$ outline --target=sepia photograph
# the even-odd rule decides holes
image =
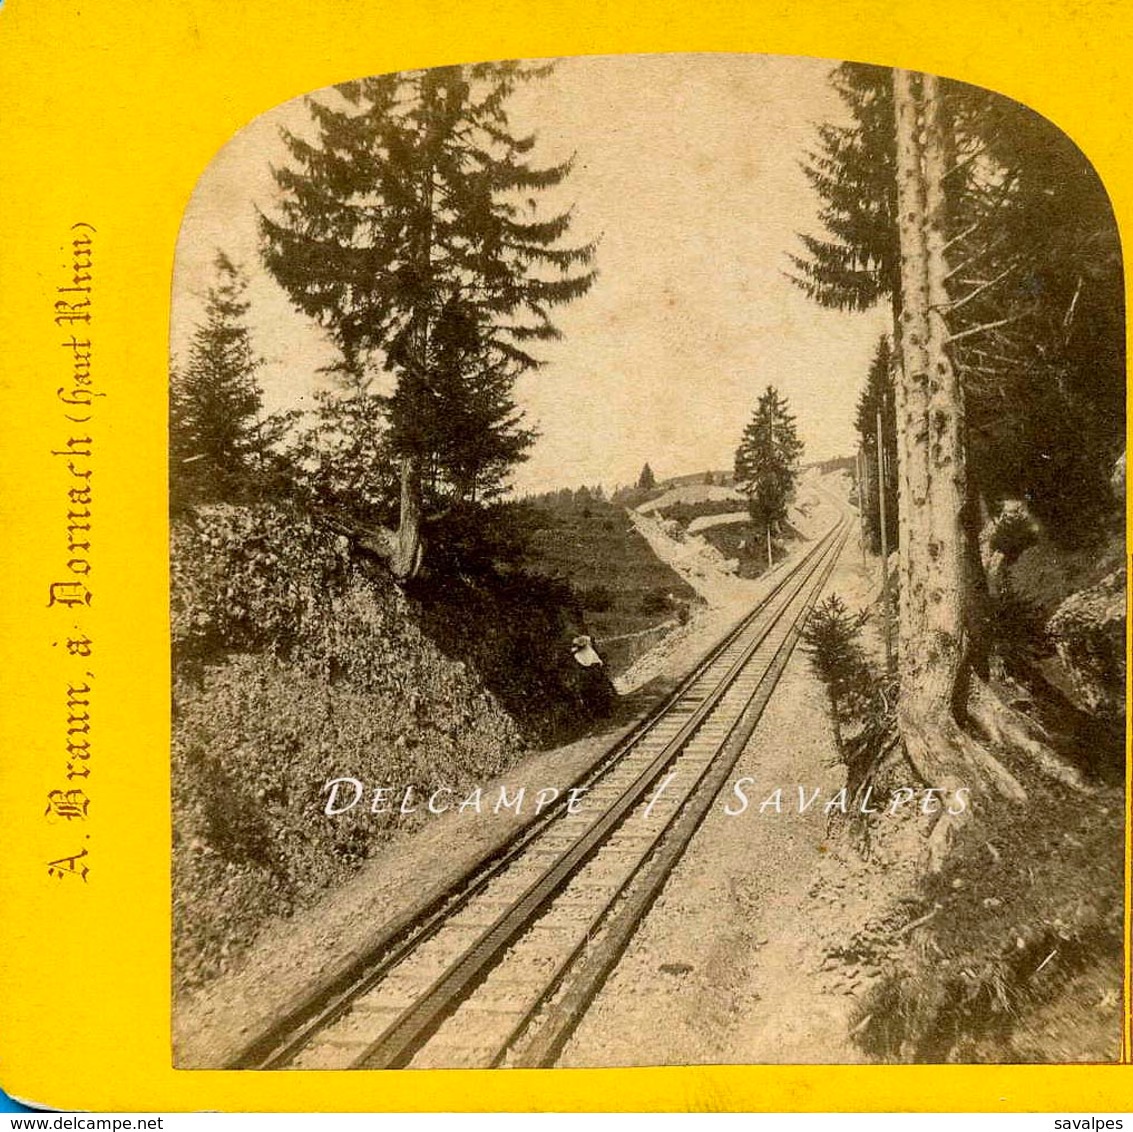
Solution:
[[[654,54],[477,62],[345,79],[272,108],[243,126],[203,171],[182,220],[174,267],[169,352],[169,485],[172,702],[172,1064],[179,1069],[609,1068],[629,1066],[1118,1063],[1124,1028],[1126,791],[1125,309],[1120,238],[1105,186],[1073,140],[1040,114],[1001,94],[932,74],[814,58],[750,54]]]

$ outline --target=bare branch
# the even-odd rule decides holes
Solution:
[[[975,232],[982,226],[982,221],[977,221],[963,231],[954,236],[945,242],[943,250],[946,251],[955,244],[962,241]]]
[[[1001,236],[976,252],[966,260],[951,268],[945,277],[946,281],[950,281],[973,265],[979,262],[1000,248],[1005,241],[1006,237]]]
[[[1073,319],[1074,314],[1082,289],[1083,280],[1080,274],[1077,280],[1075,291],[1066,313],[1063,319],[1063,327],[1068,330]]]
[[[984,333],[1000,327],[1021,321],[1026,315],[1018,315],[1004,319],[970,328],[950,335],[947,340],[949,344],[980,333]]]
[[[981,145],[974,150],[962,157],[948,170],[943,175],[942,179],[946,181],[958,172],[964,169],[973,161],[987,151],[987,145]]]
[[[929,913],[914,920],[908,923],[896,933],[897,938],[902,938],[910,933],[916,928],[932,920],[942,909],[942,905],[935,903],[933,909]]]
[[[954,311],[965,305],[1005,279],[1014,271],[1015,267],[1011,265],[994,278],[985,282],[966,295],[947,304],[942,304],[943,309]]]

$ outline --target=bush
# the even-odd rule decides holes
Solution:
[[[322,529],[300,513],[276,507],[240,507],[224,504],[197,508],[174,525],[171,540],[171,625],[174,666],[183,673],[231,652],[266,652],[285,658],[301,652],[313,629],[324,621],[335,595],[342,593],[354,571],[346,540]]]
[[[670,602],[667,589],[655,588],[642,594],[638,603],[638,611],[644,614],[654,614],[667,612],[670,607]]]
[[[1041,610],[1037,604],[1017,592],[1006,579],[997,592],[991,595],[988,612],[988,631],[996,653],[1011,670],[1034,663],[1053,654],[1054,647]]]
[[[873,669],[860,642],[861,631],[868,616],[864,610],[852,615],[840,597],[834,593],[812,610],[803,627],[801,637],[814,669],[827,690],[836,745],[847,772],[846,788],[855,798],[873,784],[885,756],[897,741],[895,713],[896,682],[884,678]]]
[[[605,584],[598,584],[586,588],[580,592],[579,599],[584,610],[596,612],[607,612],[613,607],[614,601],[613,594]]]
[[[867,616],[863,610],[852,616],[838,594],[832,594],[811,611],[802,629],[801,636],[815,672],[826,687],[831,704],[831,714],[836,743],[841,751],[843,747],[842,728],[859,720],[865,712],[871,696],[873,676],[860,643],[860,635]]]

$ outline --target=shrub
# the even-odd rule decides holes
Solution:
[[[614,597],[609,587],[603,584],[597,584],[585,588],[578,594],[583,610],[598,612],[605,612],[610,610],[614,603]]]
[[[860,635],[867,616],[863,611],[851,615],[838,594],[832,594],[824,601],[816,605],[807,618],[800,635],[815,671],[826,688],[831,704],[831,715],[837,747],[843,748],[842,727],[857,720],[864,714],[870,697],[873,677],[860,643]]]
[[[653,614],[666,612],[671,608],[667,590],[662,588],[655,588],[642,594],[639,600],[638,611],[644,614]]]
[[[827,690],[836,745],[846,769],[846,788],[856,798],[874,784],[886,756],[898,742],[895,714],[897,691],[896,681],[881,677],[870,663],[861,644],[861,631],[868,617],[864,610],[852,615],[840,597],[834,593],[812,610],[803,627],[801,636],[813,668]],[[855,809],[856,818],[863,816]]]
[[[197,508],[174,525],[171,540],[171,631],[175,667],[183,672],[234,651],[268,652],[285,658],[299,652],[311,630],[323,620],[335,595],[341,593],[354,572],[346,540],[322,529],[300,513],[277,507],[243,507],[223,504]]]

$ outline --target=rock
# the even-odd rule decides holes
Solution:
[[[1096,585],[1072,595],[1060,605],[1048,623],[1047,628],[1059,657],[1069,676],[1077,705],[1093,715],[1111,719],[1124,717],[1126,570],[1122,566]]]

